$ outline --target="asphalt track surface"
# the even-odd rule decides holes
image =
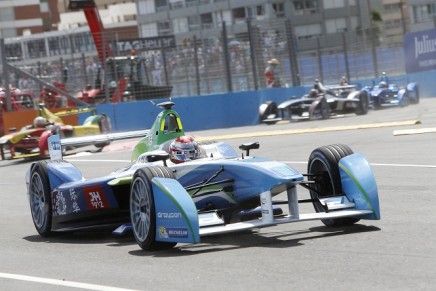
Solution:
[[[382,219],[378,221],[361,221],[352,227],[342,228],[327,228],[318,221],[303,222],[276,226],[253,231],[204,238],[199,245],[182,244],[170,251],[142,252],[131,237],[115,237],[104,231],[68,234],[49,238],[41,238],[34,229],[27,200],[24,176],[30,165],[30,161],[0,161],[1,208],[0,215],[0,290],[372,290],[436,290],[436,157],[435,152],[436,98],[426,98],[418,105],[374,111],[364,116],[349,115],[326,120],[276,124],[192,132],[198,139],[224,139],[233,146],[249,141],[259,141],[261,146],[254,155],[270,157],[288,163],[304,174],[310,152],[318,146],[336,143],[348,144],[355,152],[363,152],[371,163],[378,185]],[[114,142],[102,152],[80,152],[65,157],[80,168],[86,178],[99,177],[127,164],[130,159],[130,150],[135,140]],[[311,205],[301,205],[301,211],[312,211]],[[307,193],[302,189],[299,194],[302,199]]]

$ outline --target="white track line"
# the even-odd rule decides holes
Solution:
[[[45,278],[29,276],[15,274],[5,273],[0,273],[0,278],[2,278],[22,281],[31,282],[61,286],[85,289],[88,290],[111,291],[137,291],[137,290],[121,288],[99,285],[70,281],[54,279]]]

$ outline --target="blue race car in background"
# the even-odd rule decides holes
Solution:
[[[405,87],[401,87],[391,82],[384,72],[377,85],[369,86],[364,88],[368,93],[370,97],[372,107],[375,109],[380,109],[384,107],[397,106],[406,106],[410,104],[419,104],[419,91],[417,82],[408,83]],[[373,81],[374,85],[377,82]]]
[[[242,155],[225,142],[207,141],[199,143],[203,154],[199,158],[176,164],[168,160],[169,154],[165,149],[168,141],[163,142],[159,148],[144,152],[129,165],[100,178],[85,179],[78,168],[69,162],[62,160],[61,140],[55,135],[49,139],[51,161],[39,161],[32,164],[26,175],[29,203],[34,226],[41,236],[53,235],[61,231],[75,231],[92,227],[112,226],[115,233],[120,234],[132,231],[138,245],[145,250],[172,248],[178,243],[200,243],[200,237],[309,220],[321,220],[326,226],[352,225],[361,219],[378,220],[380,216],[377,186],[369,163],[361,153],[354,153],[348,146],[339,144],[323,146],[313,150],[308,159],[308,174],[304,175],[285,163],[251,155],[252,151],[259,148],[259,143],[255,142],[239,145]],[[149,135],[150,142],[166,133],[165,114],[159,114],[152,128],[160,128]],[[314,212],[300,213],[299,203],[313,203]],[[307,189],[310,195],[309,199],[298,198],[297,193],[299,186]],[[167,107],[164,112],[175,114],[181,128],[179,117],[175,111]],[[284,212],[279,205],[286,207]]]

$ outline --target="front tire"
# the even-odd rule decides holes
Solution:
[[[133,177],[130,192],[130,213],[134,236],[137,243],[144,250],[149,250],[166,249],[174,247],[177,243],[167,242],[160,242],[155,240],[156,234],[156,215],[152,185],[152,180],[154,177],[175,178],[174,174],[169,168],[161,166],[156,167],[145,167],[137,170]]]
[[[50,190],[50,186],[48,177],[47,166],[46,162],[42,161],[32,166],[30,175],[29,192],[29,200],[30,206],[33,222],[37,231],[41,236],[46,237],[51,234],[52,216],[52,210]]]
[[[322,204],[320,203],[319,198],[322,198],[334,196],[343,195],[342,186],[338,163],[341,158],[353,154],[351,148],[346,145],[338,144],[320,147],[312,151],[308,161],[308,169],[309,181],[315,181],[314,190],[310,190],[310,195],[313,201],[313,205],[316,212],[326,212]],[[340,226],[351,225],[360,220],[356,218],[339,218],[335,219],[325,219],[321,221],[327,226]]]
[[[273,101],[268,101],[263,104],[260,105],[259,110],[259,121],[260,123],[264,122],[268,124],[267,119],[276,118],[278,114],[278,109],[277,104]]]

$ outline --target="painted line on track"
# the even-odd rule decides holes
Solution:
[[[287,135],[295,134],[312,133],[325,132],[338,131],[351,130],[366,129],[388,127],[401,126],[422,124],[420,120],[410,120],[406,121],[388,122],[379,123],[361,124],[329,127],[315,128],[296,129],[282,130],[274,130],[251,133],[244,133],[223,135],[213,136],[195,136],[196,141],[221,140],[225,139],[246,138],[264,136]]]
[[[417,129],[411,129],[397,130],[393,131],[393,135],[395,136],[404,135],[410,135],[428,133],[436,133],[436,128],[419,128]]]
[[[0,278],[2,278],[22,281],[31,282],[61,286],[76,288],[79,288],[87,290],[115,291],[137,291],[139,290],[120,288],[101,285],[91,284],[78,282],[63,280],[38,277],[22,275],[6,273],[0,273]]]

